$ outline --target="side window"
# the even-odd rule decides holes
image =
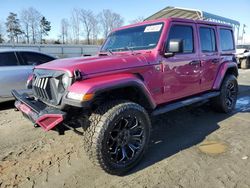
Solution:
[[[0,66],[17,66],[18,64],[17,59],[14,53],[15,52],[3,52],[5,53],[0,53]]]
[[[219,33],[220,35],[220,44],[222,51],[226,51],[233,50],[236,48],[234,48],[233,35],[232,31],[228,29],[220,29]]]
[[[54,60],[54,59],[48,56],[42,54],[30,52],[20,52],[21,55],[23,60],[26,65],[37,65],[41,64]]]
[[[183,40],[183,47],[184,53],[190,53],[194,52],[193,37],[193,28],[191,26],[179,25],[175,25],[171,27],[170,32],[168,38],[168,42],[167,46],[169,46],[169,41],[172,39],[179,39]]]
[[[202,52],[212,52],[216,51],[216,44],[215,37],[215,33],[214,29],[210,28],[202,27],[201,26],[199,30],[200,36],[201,48]]]

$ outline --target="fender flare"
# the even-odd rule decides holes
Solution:
[[[87,94],[91,93],[95,95],[98,95],[104,92],[110,91],[111,90],[118,89],[126,87],[133,87],[137,89],[146,97],[147,101],[152,109],[156,108],[156,104],[150,93],[148,89],[144,83],[137,75],[133,74],[127,74],[122,74],[108,75],[92,78],[91,78],[84,80],[78,81],[74,83],[68,88],[68,92],[72,92],[76,93]]]
[[[220,67],[215,80],[213,86],[213,90],[219,90],[223,81],[225,76],[230,69],[235,71],[237,77],[238,75],[238,68],[236,63],[234,62],[224,62]]]

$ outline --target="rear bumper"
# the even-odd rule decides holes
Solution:
[[[13,89],[12,94],[16,100],[15,102],[15,106],[18,110],[22,112],[24,116],[34,123],[40,126],[46,131],[48,131],[52,129],[56,126],[60,124],[66,117],[66,113],[58,109],[51,107],[49,107],[43,103],[35,100],[33,98],[29,97],[25,94],[22,94],[18,93],[15,89],[14,91]]]

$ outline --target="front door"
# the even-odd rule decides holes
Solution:
[[[190,96],[196,94],[200,92],[200,65],[199,54],[197,48],[198,44],[196,38],[196,29],[195,24],[189,23],[191,24],[186,24],[172,23],[171,25],[166,44],[166,52],[168,47],[168,42],[172,39],[183,40],[183,52],[176,54],[172,57],[167,57],[169,58],[162,57],[162,62],[164,74],[163,78],[164,86],[164,98],[168,101]]]

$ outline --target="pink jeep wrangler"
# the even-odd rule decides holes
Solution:
[[[234,56],[235,48],[233,33],[231,26],[211,22],[174,18],[142,22],[138,24],[123,27],[112,31],[106,40],[97,56],[62,59],[56,60],[36,67],[31,78],[27,81],[27,86],[33,90],[32,98],[15,90],[11,91],[16,99],[15,107],[36,125],[40,126],[47,131],[52,129],[61,132],[66,128],[74,131],[83,137],[86,152],[94,163],[110,174],[121,175],[133,167],[139,162],[146,150],[150,136],[150,117],[194,103],[209,100],[212,106],[218,111],[229,113],[234,109],[236,103],[238,87],[236,78],[238,73],[236,60]]]

